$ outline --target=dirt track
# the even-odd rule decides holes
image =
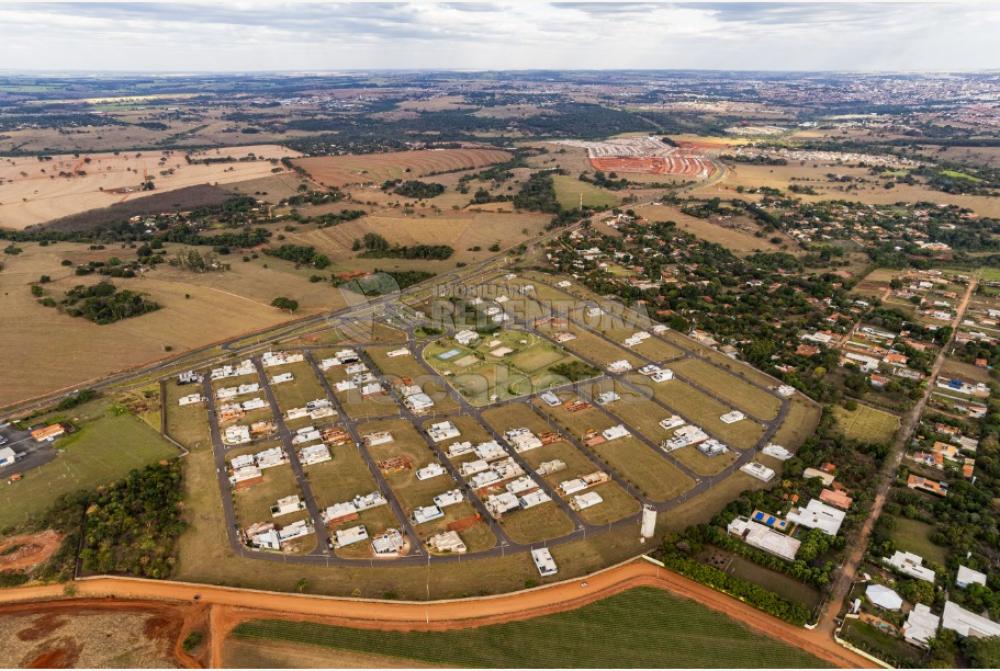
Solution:
[[[225,637],[239,622],[260,617],[318,621],[354,627],[390,630],[447,630],[525,619],[573,609],[631,588],[643,586],[655,587],[695,601],[739,621],[753,630],[808,651],[823,660],[840,667],[872,667],[871,663],[836,644],[827,634],[793,626],[723,594],[645,561],[637,560],[588,576],[585,581],[574,580],[516,593],[483,598],[430,602],[387,602],[254,591],[204,585],[119,578],[98,578],[76,582],[77,597],[113,597],[120,599],[191,601],[197,596],[201,604],[212,606],[211,629],[212,666],[219,666]],[[0,602],[62,598],[62,585],[14,589],[0,592]],[[89,607],[112,602],[86,599]]]

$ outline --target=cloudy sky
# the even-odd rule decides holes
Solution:
[[[454,68],[461,69],[685,68],[708,69],[916,71],[1000,69],[1000,2],[930,3],[890,2],[663,3],[655,2],[477,2],[287,3],[250,0],[209,3],[0,3],[0,69],[19,71],[220,71]]]

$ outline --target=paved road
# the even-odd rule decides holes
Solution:
[[[932,367],[923,395],[904,417],[880,473],[880,479],[873,502],[865,522],[847,544],[851,549],[835,580],[817,629],[830,634],[837,628],[837,619],[843,607],[867,551],[871,535],[887,500],[906,451],[933,390],[935,381],[945,360],[978,281],[973,277],[958,308],[952,325],[953,331],[947,343],[941,349]]]

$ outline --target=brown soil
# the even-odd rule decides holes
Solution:
[[[59,547],[62,540],[62,535],[51,529],[36,534],[18,536],[0,540],[0,570],[21,570],[30,569],[46,561]],[[3,554],[5,549],[16,547],[17,549],[7,554]]]
[[[61,617],[56,613],[47,613],[42,615],[30,626],[17,632],[17,637],[23,641],[35,641],[46,637],[66,624],[67,620]]]
[[[82,646],[74,639],[67,637],[62,637],[50,642],[39,651],[34,651],[28,654],[21,663],[21,667],[32,668],[72,668],[78,660]]]

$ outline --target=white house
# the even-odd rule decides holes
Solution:
[[[547,548],[540,548],[531,551],[532,559],[541,577],[546,577],[554,575],[558,572],[557,566],[550,552]]]
[[[923,561],[922,557],[912,553],[899,551],[897,550],[892,557],[883,558],[881,562],[898,572],[913,578],[932,583],[935,581],[935,572],[931,569],[922,565]]]
[[[431,463],[419,469],[415,473],[417,480],[428,480],[445,474],[446,470],[440,463]]]

